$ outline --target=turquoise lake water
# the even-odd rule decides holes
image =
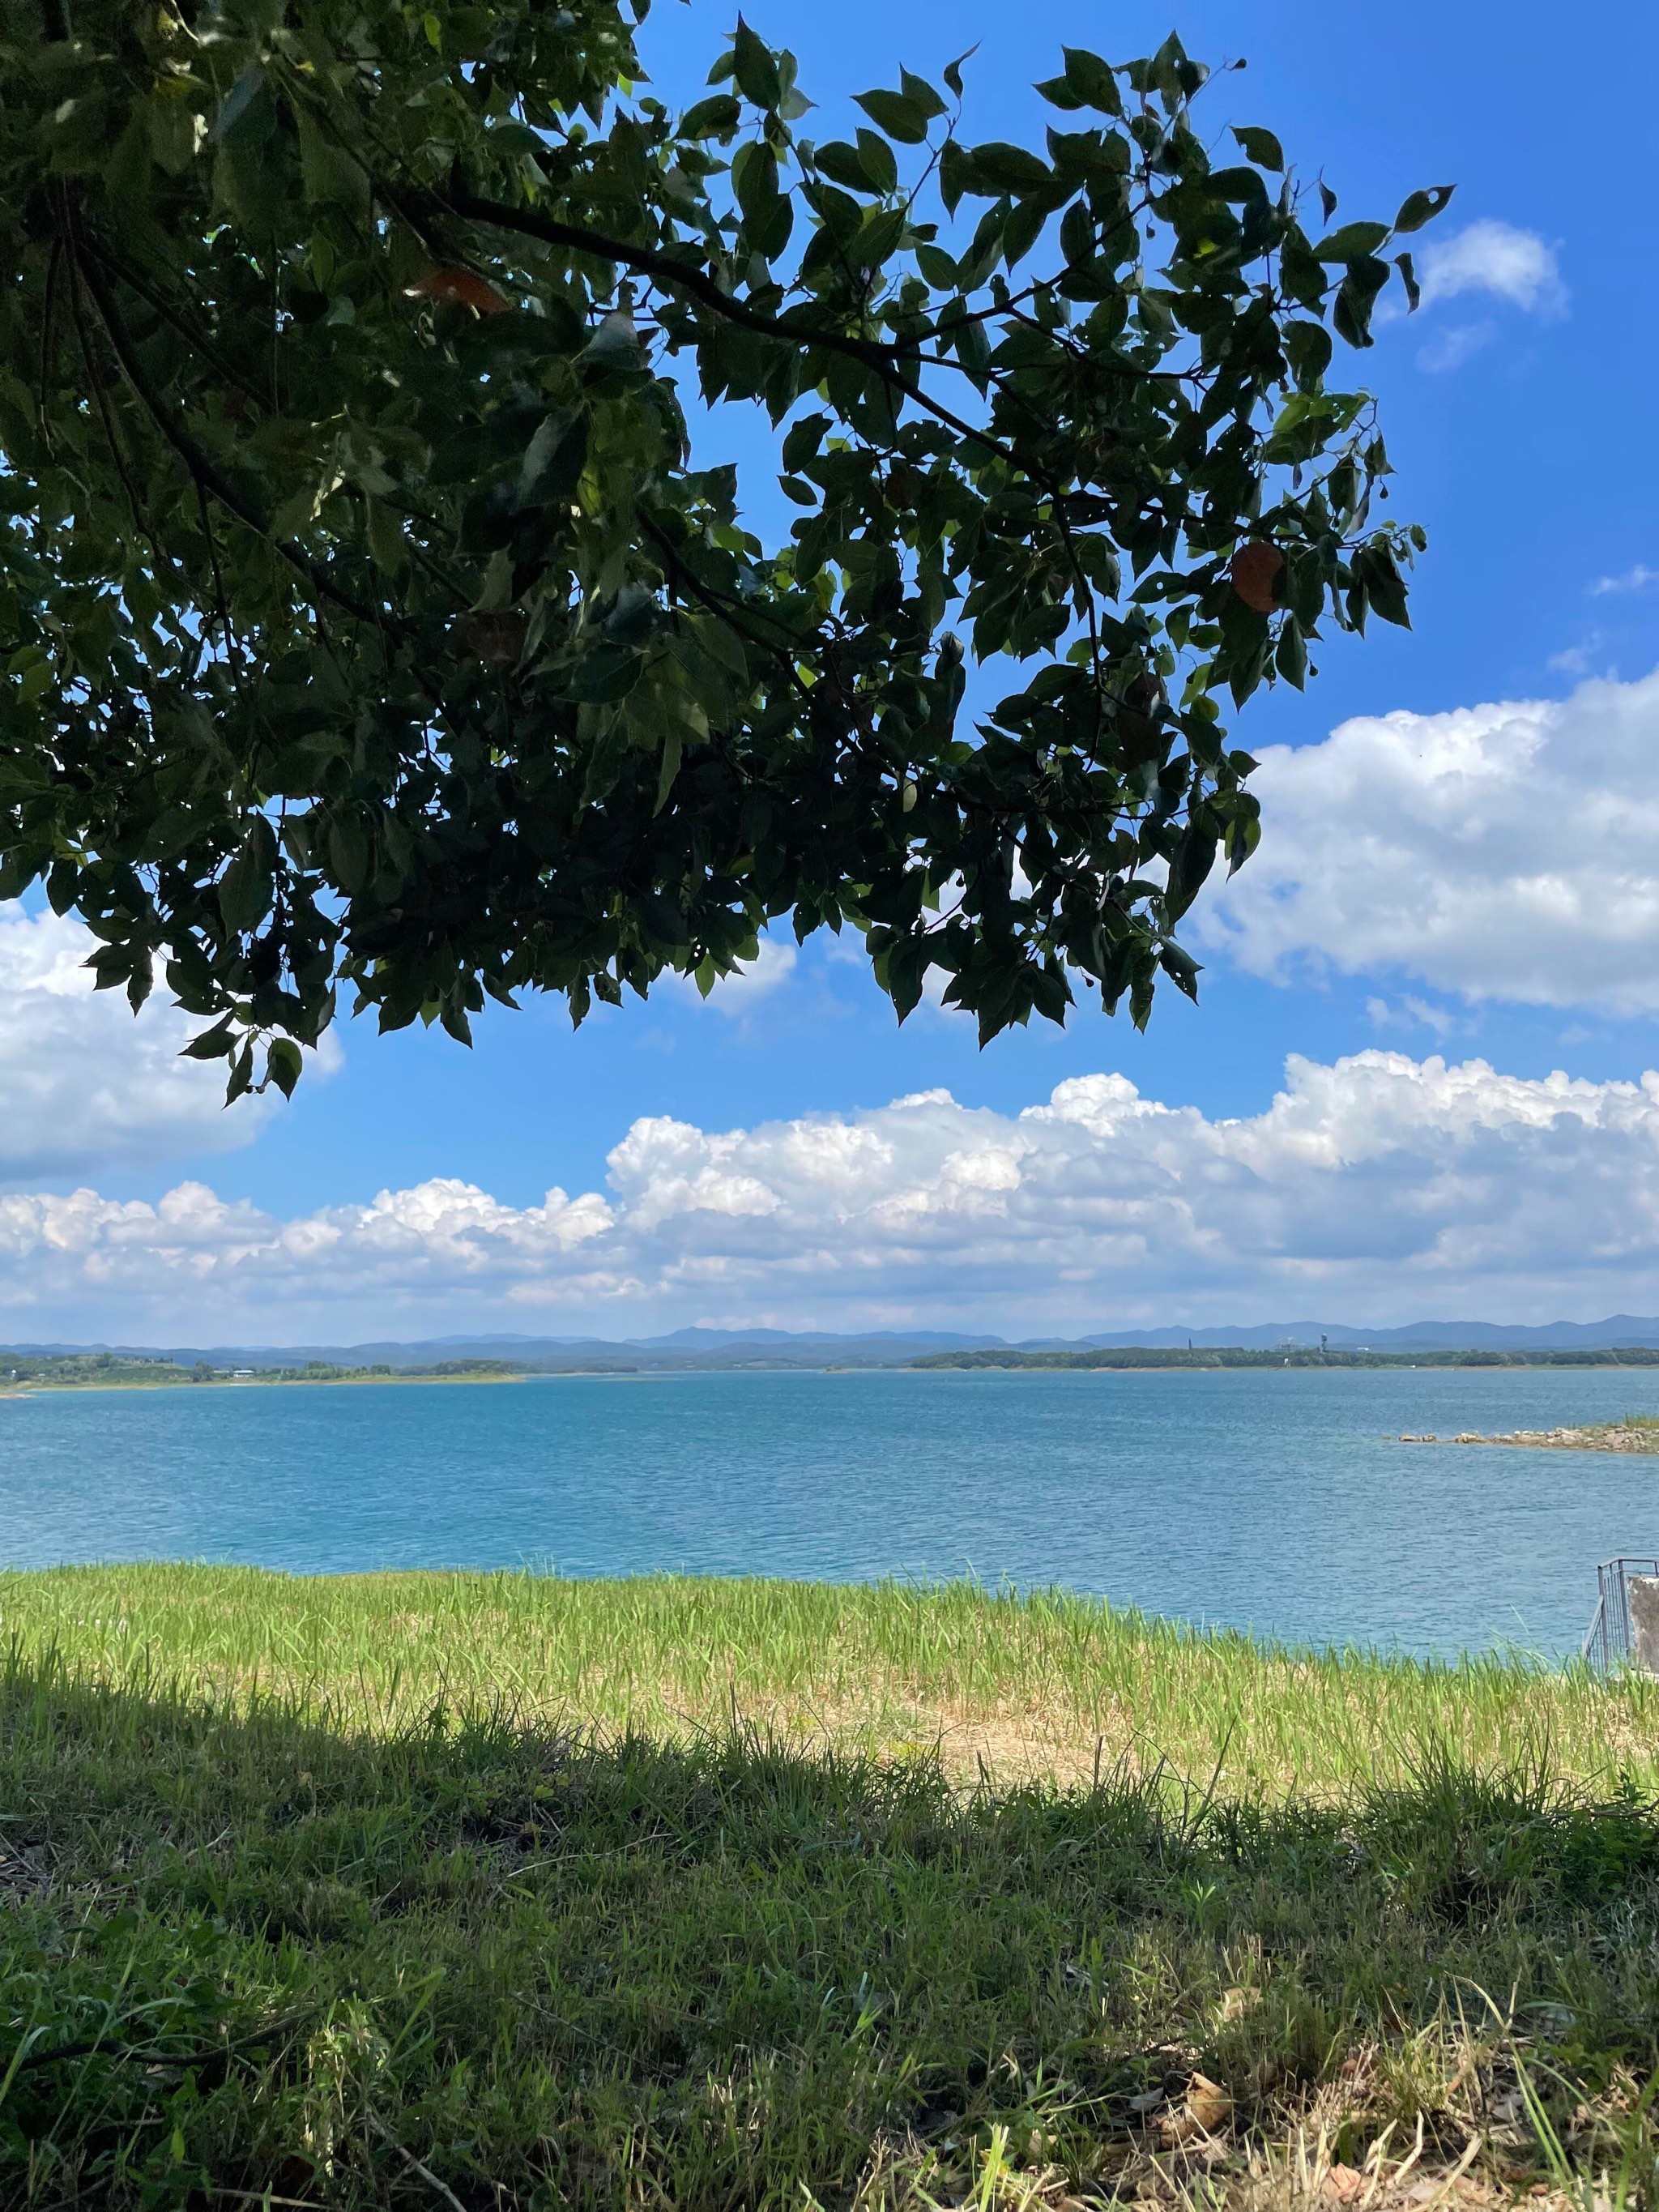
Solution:
[[[521,1567],[586,1576],[667,1570],[842,1579],[974,1576],[1028,1587],[1060,1584],[1192,1620],[1253,1627],[1294,1640],[1444,1652],[1511,1644],[1555,1656],[1576,1650],[1592,1609],[1597,1560],[1659,1548],[1659,1459],[1401,1445],[1399,1432],[1543,1427],[1659,1409],[1659,1370],[1334,1370],[1161,1374],[722,1374],[669,1378],[548,1378],[490,1386],[242,1387],[46,1395],[0,1402],[0,1565],[163,1558],[247,1563],[303,1572],[418,1566]]]

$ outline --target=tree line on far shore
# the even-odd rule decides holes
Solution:
[[[1272,1348],[1228,1346],[1195,1348],[1119,1346],[1066,1351],[1020,1351],[1000,1347],[945,1352],[921,1357],[908,1363],[913,1368],[966,1370],[1187,1370],[1332,1367],[1340,1368],[1659,1367],[1659,1347],[1637,1346],[1603,1349],[1543,1348],[1506,1351],[1437,1348],[1389,1352],[1297,1345]]]

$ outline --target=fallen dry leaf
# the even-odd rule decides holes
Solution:
[[[1188,2082],[1186,2098],[1186,2108],[1192,2119],[1208,2134],[1218,2133],[1229,2124],[1234,2107],[1234,2100],[1227,2090],[1201,2074],[1194,2074]]]

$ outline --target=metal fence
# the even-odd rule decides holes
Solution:
[[[1620,1557],[1597,1567],[1598,1596],[1595,1614],[1583,1645],[1583,1658],[1593,1669],[1606,1674],[1631,1661],[1634,1649],[1628,1580],[1631,1575],[1659,1577],[1659,1558]]]

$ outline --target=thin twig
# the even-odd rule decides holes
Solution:
[[[759,635],[742,621],[726,596],[696,576],[665,532],[641,508],[635,515],[641,531],[653,542],[669,568],[671,586],[684,589],[714,617],[755,647],[782,662],[794,687],[805,694],[810,692],[795,664],[794,652],[789,645]]]
[[[135,530],[148,542],[159,570],[172,572],[176,586],[183,584],[188,598],[187,580],[164,550],[143,509],[118,437],[103,375],[82,313],[78,270],[72,270],[70,281],[70,307],[77,339],[94,403],[110,453],[127,499]]]
[[[11,2079],[38,2068],[61,2062],[74,2061],[97,2055],[167,2070],[182,2070],[227,2060],[239,2046],[235,2045],[222,2045],[175,2056],[139,2047],[112,2043],[96,2038],[21,2054],[8,2065],[8,2078]]]
[[[404,2159],[408,2168],[426,2182],[456,2212],[466,2212],[466,2209],[446,2183],[404,2146],[372,2112],[366,2115],[369,2127],[390,2148]]]
[[[225,2198],[268,2207],[294,2208],[294,2212],[326,2212],[326,2209],[313,2200],[301,2200],[272,2193],[268,2191],[258,2191],[210,2185],[208,2193],[216,2198]]]
[[[167,323],[202,360],[213,368],[228,386],[242,389],[257,405],[264,404],[249,387],[247,372],[238,368],[219,349],[216,341],[203,330],[140,270],[93,232],[79,229],[76,243],[83,253],[92,254],[143,301],[157,316]]]
[[[43,439],[49,454],[54,447],[47,400],[47,391],[53,353],[54,320],[58,284],[63,259],[62,240],[55,237],[46,268],[40,344],[40,415]]]
[[[267,544],[311,586],[313,592],[366,624],[377,625],[386,618],[336,583],[327,572],[295,544],[271,533],[263,518],[222,476],[155,390],[138,359],[135,345],[92,256],[76,256],[76,264],[127,381],[161,434],[196,483]]]
[[[216,601],[224,640],[226,653],[234,682],[240,674],[235,638],[205,491],[198,478],[196,484],[199,518],[206,543],[214,584]]]

